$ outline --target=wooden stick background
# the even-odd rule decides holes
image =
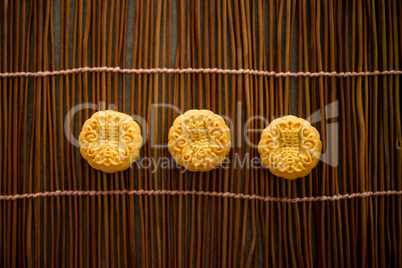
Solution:
[[[245,194],[286,198],[332,196],[373,191],[402,190],[401,84],[399,75],[382,75],[343,77],[271,77],[247,74],[195,73],[134,74],[86,71],[72,74],[30,77],[0,77],[0,196],[61,190],[188,190]],[[396,0],[330,0],[292,1],[288,0],[138,1],[68,0],[10,1],[0,2],[0,73],[51,71],[83,67],[158,68],[196,68],[247,69],[280,72],[363,72],[399,70],[402,53],[401,2]],[[374,196],[336,201],[285,203],[202,195],[107,195],[101,196],[63,196],[0,201],[0,267],[172,267],[340,267],[402,267],[402,196]],[[309,176],[291,182],[275,177],[266,169],[249,166],[259,155],[256,147],[262,131],[275,117],[291,114],[308,119],[320,132],[323,144],[322,160]],[[228,156],[229,166],[205,173],[192,173],[177,167],[167,149],[153,146],[166,144],[168,131],[176,117],[188,109],[209,109],[223,116],[231,131],[233,146]],[[141,126],[145,142],[139,159],[130,169],[114,174],[105,174],[90,167],[70,140],[79,136],[83,122],[97,110],[112,109],[131,114]],[[73,108],[76,112],[71,121],[65,118]],[[76,109],[80,104],[91,104],[90,108]]]

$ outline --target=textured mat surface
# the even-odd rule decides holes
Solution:
[[[185,1],[71,0],[9,1],[0,2],[0,266],[5,267],[125,267],[132,266],[155,267],[251,267],[402,266],[402,160],[400,63],[402,47],[402,2],[365,0],[353,1],[312,0],[288,1]],[[257,145],[262,131],[273,119],[290,113],[309,120],[320,132],[323,148],[322,160],[309,176],[293,181],[277,178],[260,165]],[[175,117],[189,109],[208,109],[223,116],[231,131],[232,146],[227,163],[208,173],[193,173],[176,166],[167,149],[167,134]],[[139,159],[128,170],[111,175],[94,170],[81,157],[76,143],[82,124],[95,112],[107,108],[130,114],[141,125],[144,142]]]

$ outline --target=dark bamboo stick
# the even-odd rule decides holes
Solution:
[[[154,63],[155,61],[154,67],[159,67],[160,41],[160,34],[159,36],[160,29],[162,10],[162,2],[158,1],[157,7],[156,22],[155,31],[156,35],[155,42],[155,56]],[[156,195],[155,200],[156,229],[157,250],[158,260],[158,267],[162,267],[161,239],[160,231],[159,214],[159,199]],[[157,104],[159,100],[159,81],[158,83],[159,75],[155,73],[154,82],[154,104]],[[155,131],[154,135],[154,160],[158,161],[157,157],[158,153],[156,144],[158,144],[158,131]],[[154,125],[156,129],[159,124],[158,119],[158,111],[154,111]],[[154,174],[154,189],[158,191],[158,180],[157,171]]]
[[[91,240],[87,242],[91,244],[91,261],[92,265],[97,265],[97,229],[98,225],[102,221],[98,220],[98,224],[97,224],[96,217],[96,197],[91,197],[90,200],[90,224],[92,227],[90,232]],[[91,36],[91,66],[95,66],[97,58],[96,47],[96,32],[97,27],[96,18],[96,0],[92,0],[90,6],[91,4],[91,23],[92,27]],[[96,79],[98,76],[93,73],[91,75],[91,102],[95,105],[97,102],[97,83]],[[90,189],[96,189],[96,173],[95,169],[90,168]],[[90,5],[87,3],[87,7]],[[84,56],[84,60],[86,59]]]
[[[7,79],[4,87],[5,117],[5,131],[6,133],[5,144],[12,144],[12,133],[13,129],[12,124],[12,119],[13,95],[11,91],[13,84],[13,79]],[[14,7],[14,2],[6,3],[5,15],[5,19],[9,18],[10,22],[5,28],[5,35],[9,34],[8,41],[8,49],[6,40],[5,50],[8,51],[8,59],[5,55],[5,63],[6,69],[11,71],[14,69],[13,64],[13,50],[14,42],[13,37]],[[5,206],[5,222],[4,226],[5,252],[5,265],[10,267],[13,261],[12,258],[11,248],[7,246],[14,243],[12,240],[12,223],[13,225],[12,214],[13,204],[9,201]],[[13,184],[11,176],[13,168],[11,161],[6,161],[5,166],[5,171],[6,177],[4,181],[5,185],[4,186],[6,194],[12,194],[13,189],[12,184]],[[4,151],[5,160],[12,159],[12,150],[8,145]]]
[[[167,67],[166,52],[166,48],[167,16],[167,1],[165,0],[162,8],[163,12],[162,19],[163,31],[162,42],[162,58],[161,67]],[[167,243],[167,235],[169,235],[167,228],[167,221],[169,221],[169,215],[166,214],[166,200],[165,195],[161,197],[162,210],[161,214],[162,220],[162,239],[161,241],[162,245],[162,249],[168,246]],[[163,146],[166,142],[166,127],[168,127],[166,124],[166,108],[162,107],[161,118],[162,132],[161,139],[161,143]],[[161,103],[162,105],[166,103],[166,75],[162,75],[161,82]],[[166,172],[162,171],[161,174],[161,188],[162,190],[166,189]],[[167,249],[162,251],[162,267],[167,267]],[[160,154],[163,159],[166,155],[164,145],[161,149],[161,154]]]
[[[343,167],[347,167],[347,160],[346,139],[347,141],[346,132],[346,119],[345,102],[345,92],[344,85],[345,79],[341,79],[339,85],[340,83],[340,90],[341,122],[341,130],[342,128],[341,137],[342,147],[346,150],[342,150],[341,163]],[[338,63],[337,67],[339,71],[343,71],[343,62],[342,37],[342,2],[339,2],[337,6],[337,15],[336,19],[337,23],[337,30],[336,32],[337,36],[338,56]],[[349,226],[348,202],[343,202],[343,215],[345,234],[345,244],[346,266],[351,268],[351,248]],[[342,193],[347,193],[347,169],[345,168],[342,171]],[[340,251],[342,254],[343,249],[340,247]]]
[[[240,21],[239,1],[235,1],[233,5],[234,17],[234,26],[235,34],[236,46],[237,68],[243,68],[242,47],[245,44],[242,44],[242,39]],[[236,207],[234,219],[235,223],[233,232],[234,234],[233,243],[233,259],[232,266],[237,267],[238,257],[240,226],[240,214],[242,201],[236,199]],[[238,140],[236,145],[237,147],[237,156],[240,162],[237,166],[236,179],[236,192],[241,192],[242,184],[242,170],[240,164],[243,158],[243,147],[242,141]],[[243,76],[239,74],[238,78],[237,89],[237,101],[241,106],[237,108],[243,107]],[[236,127],[236,135],[241,138],[242,134],[242,111],[243,110],[239,109],[237,114]]]
[[[136,258],[135,217],[134,208],[135,210],[135,199],[132,195],[127,198],[128,215],[129,237],[130,257],[130,261],[131,265],[135,264],[137,260]],[[133,38],[131,68],[137,67],[137,52],[140,42],[135,42],[141,38],[138,34],[140,22],[140,2],[136,1],[134,7],[134,11]],[[130,75],[130,115],[139,114],[141,104],[140,99],[137,99],[137,105],[135,102],[135,81],[136,75]],[[141,233],[144,234],[144,223],[142,207],[142,197],[140,196],[138,200]],[[134,168],[129,170],[128,189],[134,189]],[[141,258],[145,260],[145,241],[141,238]],[[138,187],[142,186],[141,185],[140,169],[138,169],[137,172],[139,184]],[[138,94],[140,94],[141,90],[138,90]]]
[[[92,205],[90,208],[90,198],[85,198],[86,216],[86,236],[86,240],[85,249],[87,253],[91,252],[91,256],[84,256],[86,259],[85,265],[89,266],[91,262],[94,266],[94,259],[96,258],[95,243],[92,243],[93,235],[92,229],[95,230],[95,225],[91,224],[93,220],[91,218],[93,214],[92,209],[93,209]],[[92,24],[91,19],[91,0],[86,0],[85,21],[85,25],[84,36],[82,46],[82,66],[88,66],[88,51],[89,33]],[[89,103],[89,87],[88,74],[84,73],[82,82],[84,103]],[[91,189],[89,175],[90,169],[88,164],[84,163],[84,171],[85,189],[87,190]],[[89,110],[85,108],[83,118],[85,120],[89,118]],[[95,30],[95,25],[92,26]],[[95,175],[92,173],[91,177]],[[91,41],[94,42],[94,40]]]
[[[326,229],[325,216],[326,206],[328,209],[328,204],[322,204],[320,214],[320,228],[321,234],[320,239],[320,243],[322,250],[322,265],[325,265],[327,263],[327,259],[331,258],[326,250],[328,246],[326,241],[330,239],[329,233],[326,238],[326,234],[325,229]],[[321,121],[321,140],[323,141],[322,152],[326,154],[326,135],[325,128],[326,124],[325,115],[324,105],[325,101],[324,90],[324,80],[321,76],[318,80],[319,96],[320,111]],[[321,50],[320,33],[320,25],[319,21],[320,17],[320,3],[318,0],[316,8],[316,30],[317,64],[317,71],[323,71],[323,59]],[[322,175],[321,194],[325,194],[326,186],[326,182],[328,174],[327,171],[327,166],[328,165],[324,164],[322,170]],[[324,155],[324,162],[326,162],[326,158]]]
[[[373,157],[373,163],[377,163],[378,161],[378,105],[378,77],[374,77],[372,85],[373,85],[372,110],[372,122],[373,136],[372,134],[373,147],[372,151]],[[373,69],[378,71],[378,54],[377,31],[376,15],[374,1],[370,2],[372,13],[371,19],[372,23],[371,26],[372,26],[373,60]],[[378,233],[377,229],[378,225],[378,217],[377,219],[378,211],[378,198],[374,198],[374,230],[374,245],[377,246],[378,244]],[[374,164],[372,171],[372,190],[377,190],[378,182],[377,183],[378,169],[378,165]],[[376,264],[378,264],[378,250],[374,250],[376,251],[373,253]]]
[[[274,14],[273,1],[270,1],[268,4],[269,15],[268,13],[269,21],[269,44],[268,48],[269,54],[269,59],[268,68],[270,71],[274,71]],[[278,256],[278,261],[280,261],[280,266],[282,262],[282,247],[278,245],[278,254],[276,254],[275,250],[274,228],[274,224],[270,224],[270,234],[271,242],[270,246],[271,250],[271,262],[273,266],[276,266],[276,256]],[[267,99],[267,106],[269,102],[268,108],[269,110],[268,116],[268,120],[273,120],[275,111],[274,102],[275,80],[272,76],[269,79],[269,101]],[[272,197],[274,194],[274,186],[277,182],[274,182],[273,176],[271,173],[269,176],[270,183],[269,187],[270,191],[269,193]],[[274,217],[274,204],[270,202],[270,207],[269,209],[270,213],[269,217],[272,218]],[[277,241],[279,242],[282,240],[278,239]]]
[[[339,260],[334,259],[335,267],[339,262],[339,265],[344,266],[343,239],[343,232],[341,211],[340,202],[331,204],[332,208],[333,229],[337,236],[334,236],[334,247],[336,247],[334,257]],[[340,47],[336,43],[336,36],[335,38],[337,19],[334,9],[334,2],[331,0],[329,2],[329,17],[330,45],[331,49],[330,56],[330,71],[337,71],[338,60],[341,56],[339,51]],[[333,104],[338,100],[337,88],[340,83],[337,84],[337,79],[331,77],[330,82],[331,93],[330,94],[330,103],[331,107],[330,112],[330,117],[336,117],[338,112]],[[330,157],[331,163],[335,163],[338,157],[336,152],[337,144],[337,138],[338,134],[335,128],[332,128],[330,133],[331,137],[330,143],[331,151]],[[338,177],[338,170],[336,164],[331,167],[331,180],[330,185],[331,191],[331,195],[339,194]],[[333,121],[332,118],[329,120]]]
[[[36,90],[36,106],[35,117],[36,115],[35,128],[38,130],[35,134],[35,144],[34,146],[35,150],[34,155],[35,153],[34,168],[35,185],[34,188],[36,193],[40,191],[41,178],[42,179],[40,168],[41,162],[41,129],[41,118],[42,96],[42,78],[37,78],[35,82]],[[34,33],[36,31],[36,42],[34,42],[34,46],[36,51],[36,63],[35,60],[35,54],[34,57],[34,65],[36,65],[37,70],[42,70],[42,58],[43,28],[41,27],[43,18],[42,13],[42,4],[40,0],[35,6],[37,11],[36,16],[36,28],[34,22]],[[41,246],[40,239],[41,235],[40,220],[40,208],[41,204],[40,200],[34,201],[35,235],[35,262],[36,266],[39,266],[41,261]]]
[[[209,7],[209,26],[210,40],[209,44],[210,58],[210,68],[216,68],[215,45],[216,39],[215,28],[217,25],[215,12],[216,10],[216,2],[219,1],[211,0]],[[214,263],[214,256],[216,252],[215,245],[215,229],[216,225],[215,220],[215,206],[217,201],[215,197],[211,197],[210,202],[210,207],[209,211],[210,217],[210,227],[209,234],[210,238],[209,249],[210,252],[209,257],[209,266],[212,267]],[[210,82],[211,84],[210,93],[211,99],[211,104],[210,108],[214,113],[218,112],[216,107],[217,103],[220,107],[220,100],[222,96],[218,90],[220,87],[220,85],[217,86],[217,79],[216,74],[212,74]],[[213,169],[211,173],[211,186],[210,191],[216,191],[217,170]],[[218,50],[217,54],[220,52]]]
[[[168,7],[168,19],[167,48],[167,66],[169,67],[173,65],[170,61],[171,57],[172,39],[172,2],[169,0],[167,5]],[[166,188],[170,190],[171,178],[173,171],[173,160],[170,155],[169,161],[169,165],[167,177],[167,184]],[[167,228],[169,234],[171,230],[170,209],[170,204],[171,198],[167,196],[167,203],[166,201],[168,219],[166,228]],[[167,265],[171,265],[172,261],[171,256],[171,235],[168,235],[167,240],[168,247],[167,248]],[[171,75],[167,75],[167,81],[168,103],[172,103],[171,85],[172,85]],[[170,126],[173,121],[172,114],[170,111],[167,121],[167,126]]]
[[[3,194],[3,156],[4,155],[0,154],[0,180],[1,178],[0,187],[0,193]],[[3,260],[3,244],[5,244],[3,241],[3,234],[4,230],[0,230],[0,261],[2,264]],[[0,146],[1,151],[3,151],[3,142],[5,142],[5,138],[6,134],[3,131],[3,123],[1,123],[0,126],[1,139]],[[2,78],[0,82],[0,87],[1,93],[4,97],[6,91],[7,90],[3,89],[3,84],[7,83],[6,82],[6,79]],[[3,228],[3,219],[5,218],[3,214],[3,206],[6,205],[2,203],[0,206],[0,218],[1,216],[0,223]],[[2,109],[0,109],[0,118],[3,118],[3,112],[5,115],[5,107],[4,103],[6,98],[2,97]],[[6,50],[4,44],[0,52],[0,59],[1,61],[2,54],[6,55]],[[4,60],[2,65],[1,63],[0,66],[0,71],[3,71]],[[6,18],[3,14],[3,18],[5,22]],[[5,43],[6,38],[2,38],[2,42],[4,40]],[[0,28],[0,36],[1,34],[1,26]],[[3,3],[3,7],[4,9],[4,5],[6,2]],[[1,36],[4,37],[4,35]]]
[[[235,152],[235,148],[238,148],[236,136],[236,127],[237,121],[233,121],[236,115],[236,109],[237,105],[236,98],[236,80],[234,76],[231,79],[231,113],[230,115],[232,119],[230,128],[231,132],[231,142],[232,146],[231,153],[231,161],[230,184],[227,178],[226,183],[224,188],[228,189],[232,192],[234,192],[235,173],[235,157],[237,152]],[[223,246],[224,244],[222,259],[222,265],[225,266],[226,262],[229,267],[232,263],[233,227],[234,229],[233,218],[233,204],[234,202],[231,198],[229,201],[229,208],[230,209],[226,210],[229,216],[228,222],[229,222],[228,234],[224,233],[223,240]],[[236,47],[234,27],[233,20],[232,10],[230,1],[226,1],[224,7],[227,7],[227,26],[229,30],[230,46],[230,55],[232,69],[237,66]],[[224,66],[228,66],[227,57],[226,58],[226,62]],[[224,53],[226,50],[226,46],[224,46]],[[227,246],[225,246],[225,239],[227,242]],[[237,167],[236,172],[240,172]],[[226,43],[224,40],[224,44]]]
[[[147,198],[139,197],[139,206],[141,227],[141,253],[142,267],[147,267],[148,263],[148,237],[147,220],[148,214],[147,210],[148,205]],[[138,49],[137,64],[136,62],[138,68],[141,68],[142,64],[143,36],[143,3],[140,1],[138,10],[139,14],[139,18],[138,31],[139,29],[138,38],[138,42],[139,46]],[[137,113],[144,115],[144,107],[142,99],[142,90],[140,90],[143,82],[142,75],[139,75],[137,85]],[[142,169],[138,167],[138,172],[137,176],[138,182],[138,188],[143,190],[142,173]],[[146,135],[145,126],[143,126],[142,128],[143,138]],[[145,155],[145,147],[143,150],[144,157]],[[131,87],[134,87],[133,83]],[[142,124],[145,122],[139,122]],[[134,45],[133,49],[136,47]]]
[[[49,84],[49,78],[43,78],[43,107],[43,122],[42,126],[43,130],[42,135],[43,160],[42,164],[43,182],[43,190],[45,191],[49,190],[47,186],[49,178],[48,176],[47,151],[47,142],[51,132],[51,127],[48,127],[48,112],[47,110],[48,106],[50,85]],[[45,45],[43,47],[43,70],[49,70],[49,64],[48,45],[50,9],[50,4],[48,0],[45,3],[44,32],[44,36],[43,41]],[[48,223],[47,214],[49,214],[48,202],[44,199],[44,203],[43,232],[43,260],[47,260],[48,252],[48,246],[47,240],[49,228],[48,229]],[[51,177],[52,170],[50,170],[49,174]],[[47,263],[43,265],[47,268]],[[50,133],[46,133],[48,129]],[[50,150],[48,154],[51,154]],[[50,229],[52,229],[51,225]]]
[[[240,17],[236,19],[241,23],[241,27],[239,35],[240,39],[242,42],[243,56],[244,68],[248,69],[250,65],[249,60],[249,47],[247,25],[245,6],[245,2],[240,0],[239,5],[239,9]],[[244,200],[243,205],[243,211],[242,230],[240,250],[240,259],[239,263],[240,267],[244,267],[245,257],[245,251],[246,233],[248,221],[248,200]],[[244,86],[246,113],[246,121],[251,117],[251,111],[252,107],[250,107],[251,100],[250,83],[250,76],[245,74],[244,79]],[[246,165],[244,172],[244,192],[248,195],[250,184],[250,167]],[[250,145],[246,141],[245,156],[243,157],[250,157]],[[247,134],[247,139],[250,140],[249,134]],[[243,92],[240,93],[243,94]]]
[[[348,202],[350,210],[350,227],[351,250],[352,266],[357,265],[356,253],[357,241],[356,231],[355,208],[355,200],[351,200]],[[347,159],[348,181],[348,192],[354,192],[353,178],[354,178],[353,172],[353,168],[354,164],[352,151],[353,147],[353,140],[352,135],[347,135],[346,140],[347,147],[346,148]],[[346,117],[345,121],[346,125],[346,133],[352,133],[352,124],[351,97],[352,93],[351,84],[351,79],[346,77],[345,86],[345,95]],[[344,39],[349,41],[349,2],[345,2],[345,7],[344,32]],[[350,57],[349,52],[349,42],[345,42],[344,47],[345,54],[344,59],[344,65],[345,71],[349,71],[351,67],[350,66],[349,61]],[[352,22],[352,34],[354,30],[354,19]],[[354,12],[353,5],[352,7],[352,12]],[[352,54],[354,55],[354,50],[352,50]]]
[[[22,41],[21,45],[22,49],[22,57],[21,66],[27,71],[29,67],[29,58],[30,36],[32,20],[32,13],[33,9],[31,8],[29,12],[28,25],[26,25],[26,3],[24,0],[22,8],[23,9],[22,14],[23,19],[22,28]],[[28,163],[27,158],[27,130],[24,128],[22,136],[22,158],[23,160],[22,173],[21,177],[23,182],[22,185],[22,192],[26,194],[27,190],[28,174],[27,167]],[[20,86],[21,94],[23,94],[23,108],[21,107],[22,111],[23,109],[22,124],[27,127],[27,115],[28,93],[28,78],[22,80]],[[27,221],[22,221],[22,231],[21,240],[22,246],[21,248],[24,253],[22,257],[22,265],[26,266],[28,261],[27,258],[28,252],[26,249]],[[27,201],[22,203],[21,215],[27,215]],[[2,241],[1,237],[2,235],[0,231],[0,260],[2,253],[1,247]],[[0,156],[0,166],[2,166],[2,160]],[[0,215],[2,215],[1,209],[2,207],[0,204]],[[0,189],[2,184],[0,182]],[[27,26],[27,32],[25,30]],[[0,118],[2,117],[0,114]],[[1,58],[1,52],[0,55]],[[1,88],[1,82],[0,85]],[[0,111],[1,114],[1,108]]]
[[[77,31],[78,35],[77,44],[77,66],[79,67],[83,66],[83,37],[83,14],[84,4],[83,0],[79,1],[81,2],[75,3],[78,9],[77,20]],[[84,248],[84,228],[78,228],[78,245],[77,249],[78,251],[77,257],[79,267],[83,267],[84,263],[84,254],[83,256]],[[76,147],[74,151],[78,153],[78,185],[76,185],[76,190],[83,190],[84,172],[82,164],[83,160]],[[83,89],[82,74],[78,74],[77,79],[77,84],[78,88],[77,93],[77,105],[80,105],[82,103],[83,95]],[[76,217],[76,226],[78,227],[80,223],[84,221],[83,210],[83,198],[79,196],[78,201],[78,217]],[[81,130],[81,127],[83,123],[83,116],[82,110],[78,110],[78,133],[73,136],[78,136]]]
[[[10,193],[17,194],[19,191],[19,184],[21,180],[20,173],[18,169],[18,159],[20,159],[19,152],[19,125],[14,124],[12,130],[14,134],[14,137],[12,137],[12,144],[15,149],[12,153],[13,164],[11,174],[14,179],[12,183],[12,192]],[[15,8],[15,29],[14,27],[15,48],[13,58],[14,61],[13,66],[14,71],[18,71],[20,69],[19,64],[20,42],[20,3],[17,2]],[[19,238],[21,231],[21,221],[17,221],[19,217],[18,213],[19,213],[18,202],[13,202],[12,207],[12,223],[14,227],[13,229],[11,238],[12,242],[12,247],[16,248],[20,248],[19,242]],[[12,106],[16,112],[12,113],[12,121],[17,121],[19,117],[20,111],[18,106],[19,100],[18,101],[19,95],[19,79],[15,78],[13,82],[14,88]],[[16,267],[14,266],[21,260],[21,256],[17,256],[17,252],[12,252],[12,266]],[[9,33],[12,33],[11,28]]]
[[[401,179],[402,175],[402,169],[400,164],[402,159],[402,147],[400,107],[400,78],[398,75],[395,79],[395,111],[396,133],[396,145],[395,143],[397,157],[396,158],[397,162],[396,163],[396,177]],[[392,1],[392,16],[393,20],[394,42],[395,68],[397,70],[400,68],[399,63],[399,54],[400,50],[399,43],[401,41],[397,40],[402,37],[400,33],[398,39],[398,27],[400,32],[401,30],[400,24],[398,26],[397,16],[397,11],[398,9],[396,1]],[[397,221],[397,236],[398,244],[396,250],[397,261],[397,265],[402,265],[402,259],[401,255],[402,251],[402,224],[401,213],[398,213],[396,223]],[[396,211],[401,211],[402,206],[401,197],[396,197]],[[401,180],[396,180],[396,189],[400,190],[402,187]]]
[[[366,214],[367,216],[366,207],[366,200],[364,197],[361,201],[361,243],[362,247],[361,252],[361,265],[365,267],[367,255],[367,231]],[[365,163],[364,159],[365,151],[365,134],[362,130],[359,135],[360,145],[359,151],[360,157],[359,161],[360,179],[360,190],[364,192],[365,190]],[[358,64],[357,71],[362,71],[362,60],[363,62],[362,53],[363,53],[362,48],[362,5],[361,1],[358,1],[358,14],[357,18],[358,22]],[[357,90],[356,96],[357,102],[357,110],[359,119],[359,123],[360,129],[364,129],[365,125],[363,113],[362,100],[362,90],[361,85],[362,81],[361,77],[357,78],[356,84]]]

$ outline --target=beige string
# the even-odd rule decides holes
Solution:
[[[123,195],[146,195],[150,196],[165,195],[191,195],[217,197],[224,197],[238,199],[258,200],[265,202],[296,203],[309,202],[335,201],[376,196],[391,196],[402,195],[402,191],[384,191],[368,192],[347,194],[331,196],[307,197],[300,198],[274,197],[267,196],[238,194],[227,192],[215,192],[188,190],[181,191],[179,190],[141,190],[119,190],[97,191],[57,191],[47,192],[31,193],[11,195],[0,195],[0,201],[20,200],[32,198],[66,196],[78,196]]]
[[[402,75],[402,70],[392,70],[365,72],[289,72],[284,72],[264,71],[248,69],[230,69],[208,68],[187,68],[183,69],[177,68],[176,69],[168,68],[132,69],[123,69],[119,67],[81,67],[79,68],[74,68],[65,70],[53,71],[25,72],[10,72],[0,73],[0,78],[17,77],[44,77],[82,73],[87,72],[108,72],[128,74],[153,74],[157,73],[164,74],[162,73],[173,74],[187,74],[191,73],[200,74],[198,73],[208,74],[212,73],[219,74],[230,74],[239,75],[243,74],[272,77],[344,77],[362,77],[384,75]]]

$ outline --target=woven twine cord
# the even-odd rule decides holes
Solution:
[[[267,202],[293,203],[312,202],[333,201],[380,196],[391,196],[402,195],[402,191],[384,191],[368,192],[328,196],[293,198],[273,197],[267,196],[238,194],[227,192],[226,193],[220,192],[197,191],[165,190],[120,190],[98,191],[57,191],[10,195],[0,195],[0,200],[4,201],[28,199],[31,198],[49,197],[66,196],[84,196],[129,195],[146,195],[150,196],[165,195],[181,195],[185,196],[188,195],[232,198],[236,199],[257,200]]]
[[[264,71],[248,69],[230,69],[208,68],[187,68],[183,69],[177,68],[176,69],[170,68],[131,69],[123,69],[119,67],[81,67],[79,68],[75,68],[63,70],[55,71],[22,72],[10,72],[0,73],[0,78],[27,77],[47,77],[51,76],[75,74],[87,72],[109,72],[127,74],[197,74],[201,73],[206,74],[217,74],[252,75],[272,77],[336,77],[340,78],[355,77],[363,77],[383,75],[402,75],[402,70],[390,70],[366,72],[284,72]]]

